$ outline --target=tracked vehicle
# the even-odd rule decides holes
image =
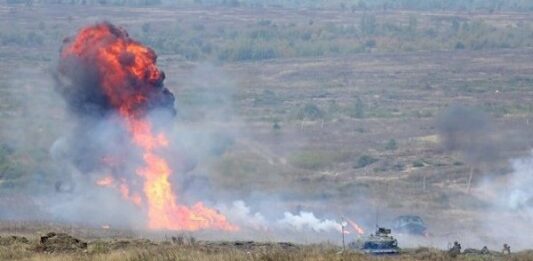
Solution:
[[[385,228],[379,227],[375,234],[371,234],[370,236],[361,238],[349,244],[349,248],[366,253],[376,255],[389,255],[398,254],[400,250],[398,246],[398,242],[391,234],[391,230]]]

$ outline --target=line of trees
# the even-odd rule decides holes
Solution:
[[[211,59],[222,61],[249,61],[271,59],[281,57],[314,57],[332,55],[342,55],[369,52],[393,52],[465,49],[470,50],[533,47],[529,37],[533,32],[533,27],[528,23],[520,23],[514,26],[497,27],[483,21],[467,20],[458,17],[434,18],[430,20],[421,16],[412,15],[404,23],[393,19],[382,19],[371,13],[356,17],[354,24],[315,23],[311,21],[304,23],[277,24],[268,20],[262,20],[245,27],[228,27],[207,25],[175,28],[169,31],[163,30],[154,31],[147,30],[136,35],[142,41],[153,47],[160,53],[180,54],[188,60]]]
[[[137,39],[153,48],[160,54],[179,55],[187,60],[213,60],[222,62],[263,60],[277,58],[334,56],[370,52],[390,52],[431,51],[459,49],[471,50],[533,47],[531,36],[533,32],[533,24],[529,21],[522,21],[503,27],[480,20],[473,20],[459,16],[425,16],[416,14],[395,16],[383,16],[371,11],[360,14],[355,14],[349,23],[336,23],[301,19],[297,21],[280,23],[273,20],[262,19],[245,25],[235,24],[205,23],[191,20],[189,24],[181,22],[157,25],[149,23],[126,29]],[[0,46],[35,47],[55,47],[64,33],[42,21],[25,27],[16,24],[0,27]]]
[[[180,1],[170,0],[6,0],[8,4],[30,4],[37,3],[95,5],[119,5],[123,6],[128,5],[136,6],[157,5],[169,5],[180,6],[201,5],[260,8],[269,7],[298,8],[338,8],[349,11],[372,10],[426,10],[475,11],[529,11],[533,10],[533,1],[527,0],[271,0],[267,1],[259,0],[184,0]]]

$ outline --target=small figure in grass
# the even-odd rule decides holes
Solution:
[[[458,256],[461,252],[461,244],[460,244],[456,241],[455,241],[452,248],[449,249],[448,253],[449,253],[451,257],[455,257]]]
[[[502,253],[505,254],[510,255],[511,253],[510,245],[509,245],[506,243],[504,243]]]

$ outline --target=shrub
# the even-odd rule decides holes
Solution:
[[[425,164],[424,163],[422,160],[415,160],[413,163],[413,167],[424,167]]]
[[[365,42],[365,47],[369,48],[373,48],[376,47],[376,41],[374,39],[370,39]]]
[[[378,159],[373,157],[369,155],[363,155],[361,156],[360,156],[357,162],[356,167],[357,168],[363,168],[374,163],[378,161]]]
[[[298,115],[298,119],[306,119],[315,120],[323,117],[323,113],[319,108],[317,105],[311,103],[307,103],[304,107],[299,110]]]
[[[359,97],[357,97],[355,103],[354,103],[352,108],[349,112],[350,116],[354,117],[355,118],[361,119],[365,117],[364,106],[363,102],[362,101]]]
[[[388,150],[396,150],[398,148],[397,143],[395,139],[390,139],[387,143],[385,147]]]

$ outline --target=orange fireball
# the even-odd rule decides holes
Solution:
[[[107,23],[101,23],[82,29],[75,38],[66,41],[61,54],[62,60],[75,60],[91,68],[95,68],[98,83],[96,84],[106,101],[105,108],[110,107],[124,120],[127,129],[131,136],[132,143],[142,151],[143,165],[137,168],[136,175],[143,181],[142,191],[135,191],[124,182],[117,187],[124,198],[128,199],[138,205],[147,207],[148,227],[154,229],[191,230],[208,229],[216,229],[230,231],[234,231],[239,228],[229,222],[225,216],[218,212],[205,206],[201,201],[191,207],[179,204],[177,195],[173,189],[169,178],[173,173],[168,163],[158,152],[169,145],[168,140],[164,133],[154,133],[152,124],[146,115],[150,108],[159,102],[173,103],[173,99],[164,98],[169,94],[168,90],[162,88],[164,73],[157,68],[156,63],[157,56],[153,50],[130,38],[125,30]],[[97,181],[98,186],[112,186],[114,181],[113,177],[105,177]]]

